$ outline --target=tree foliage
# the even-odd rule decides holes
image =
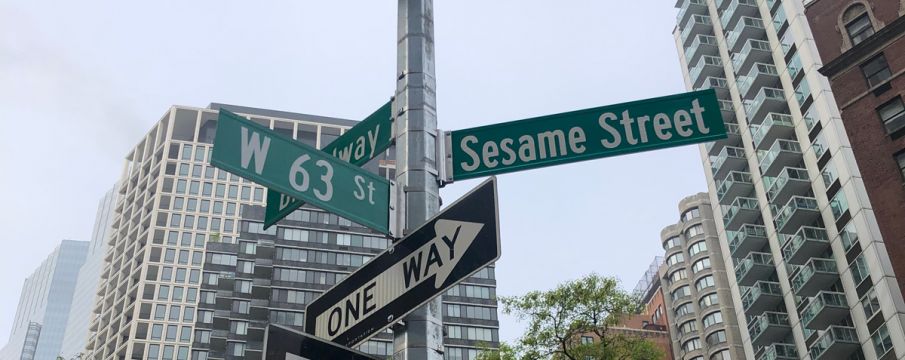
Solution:
[[[515,315],[519,320],[527,322],[526,332],[512,345],[502,344],[500,351],[485,351],[478,357],[482,360],[530,360],[549,359],[554,360],[617,359],[662,359],[664,354],[652,343],[644,339],[610,332],[610,328],[618,323],[622,316],[639,313],[642,306],[636,298],[621,290],[616,279],[592,274],[583,278],[561,284],[554,289],[546,291],[533,291],[521,296],[501,298],[504,313]],[[582,336],[591,336],[592,342],[582,341]]]

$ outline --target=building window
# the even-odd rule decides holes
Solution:
[[[685,236],[686,238],[690,238],[704,233],[704,229],[702,224],[698,224],[691,227],[685,231]]]
[[[681,317],[687,314],[690,314],[694,312],[693,304],[689,302],[681,305],[677,308],[675,310],[675,317]]]
[[[678,237],[673,236],[675,237],[671,237],[664,242],[663,246],[664,250],[667,250],[674,247],[682,244],[681,239]]]
[[[853,279],[854,284],[859,285],[866,279],[870,277],[869,269],[864,258],[864,254],[860,254],[850,265],[851,275]]]
[[[903,102],[901,97],[897,97],[876,109],[886,128],[887,133],[891,134],[905,127],[905,105]]]
[[[683,297],[691,295],[689,286],[685,285],[675,290],[671,293],[672,300],[675,301]]]
[[[702,241],[696,243],[691,245],[689,248],[689,256],[692,257],[698,254],[707,250],[707,246],[706,242]]]
[[[589,344],[593,343],[593,338],[589,336],[582,336],[581,339],[581,343],[584,344]]]
[[[874,34],[874,29],[867,11],[867,8],[862,4],[855,4],[846,10],[843,16],[846,30],[853,46],[861,42],[873,34]]]
[[[706,341],[709,346],[715,346],[719,344],[725,343],[727,341],[726,334],[724,330],[719,330],[707,336]]]
[[[891,78],[891,73],[884,55],[881,53],[860,66],[869,86],[871,88],[885,82]]]
[[[701,348],[701,343],[699,338],[693,338],[693,339],[686,341],[682,346],[685,352],[690,352]]]
[[[708,275],[708,276],[702,278],[697,281],[695,285],[697,290],[700,291],[707,288],[715,286],[714,279],[712,276]]]
[[[861,300],[861,305],[865,315],[865,319],[869,320],[877,313],[881,310],[878,298],[875,289],[871,288],[865,296]]]
[[[716,293],[712,293],[700,299],[699,304],[699,308],[703,309],[710,306],[715,305],[719,303],[718,299],[718,295]]]
[[[227,342],[227,353],[234,356],[244,356],[245,348],[245,343],[235,342]]]
[[[703,324],[705,328],[709,327],[716,324],[722,323],[723,321],[722,317],[721,312],[717,311],[716,312],[709,314],[703,318]]]
[[[692,269],[695,274],[703,270],[711,268],[711,262],[709,258],[704,258],[700,260],[699,260],[693,264]]]
[[[680,336],[681,335],[682,335],[697,331],[696,321],[695,320],[691,320],[681,324],[678,328]]]
[[[682,214],[682,220],[683,222],[687,222],[696,218],[700,218],[700,212],[699,208],[693,208],[689,210]]]
[[[672,273],[669,277],[671,283],[675,283],[676,282],[687,278],[687,272],[685,269],[681,269]]]
[[[231,321],[230,324],[230,330],[233,334],[242,335],[246,335],[247,331],[248,323],[244,321]]]
[[[679,263],[684,262],[684,255],[681,253],[677,253],[668,257],[666,261],[667,266],[671,266]]]
[[[891,350],[892,350],[893,346],[891,338],[888,330],[886,325],[884,323],[872,336],[872,341],[875,348],[877,357],[881,357]]]

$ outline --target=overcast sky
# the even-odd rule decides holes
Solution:
[[[118,180],[126,153],[173,104],[203,107],[218,102],[360,120],[387,100],[394,92],[396,60],[396,2],[388,0],[334,1],[50,1],[0,0],[0,215],[4,248],[0,257],[0,346],[7,340],[23,281],[62,239],[89,240],[99,198]],[[683,92],[684,86],[671,34],[677,14],[671,2],[649,1],[435,0],[436,65],[439,127],[457,129]],[[503,254],[497,269],[498,295],[517,295],[533,289],[545,289],[592,272],[619,277],[627,290],[633,288],[656,254],[660,256],[659,231],[678,220],[677,203],[684,196],[707,190],[696,145],[670,149],[503,175],[499,179]],[[448,204],[480,181],[459,182],[440,190]],[[501,339],[512,340],[523,330],[510,316],[501,318]]]

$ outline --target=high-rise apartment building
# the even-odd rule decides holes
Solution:
[[[686,360],[697,359],[709,359],[716,360],[744,358],[737,311],[731,301],[729,276],[727,272],[708,194],[701,193],[684,198],[679,204],[680,221],[661,230],[661,242],[665,251],[666,260],[658,270],[670,325],[669,333],[672,339],[672,346],[676,359]],[[774,283],[758,282],[746,295],[758,301],[759,289],[773,290]],[[753,301],[756,306],[764,306],[763,302]]]
[[[193,346],[193,351],[200,359],[261,359],[264,336],[268,322],[284,325],[303,332],[305,306],[322,293],[344,279],[347,275],[389,247],[391,242],[382,235],[341,217],[307,206],[291,214],[270,229],[263,230],[264,208],[259,206],[243,206],[241,210],[240,235],[235,243],[207,242]],[[494,267],[487,267],[445,293],[442,303],[445,329],[444,358],[460,360],[474,359],[482,348],[497,348],[499,340],[495,288]],[[359,346],[359,350],[382,357],[392,357],[394,348],[392,335],[387,331],[379,334]],[[165,317],[168,311],[162,306],[155,310],[155,317]]]
[[[905,71],[905,4],[896,0],[844,1],[817,0],[806,4],[806,13],[824,65],[818,70],[828,77],[856,160],[882,236],[883,242],[892,262],[892,268],[897,275],[899,290],[905,290],[905,219],[905,124],[905,79],[902,75]],[[889,349],[884,344],[878,353]],[[900,342],[897,347],[901,349],[905,342]],[[870,332],[881,330],[868,328]]]
[[[356,121],[211,103],[208,109],[172,106],[127,155],[118,191],[103,270],[86,351],[92,360],[123,359],[188,359],[190,355],[201,279],[205,242],[235,243],[239,230],[239,210],[242,205],[264,205],[265,188],[209,165],[219,108],[225,108],[301,142],[316,146],[332,141]],[[166,308],[166,317],[159,319],[157,313],[161,307]],[[377,168],[378,159],[365,167]]]
[[[263,230],[264,206],[243,206],[241,210],[240,233],[237,242],[207,242],[193,348],[198,353],[207,352],[206,359],[261,359],[267,322],[288,326],[303,332],[304,309],[308,303],[389,246],[391,241],[380,234],[338,216],[309,207],[298,210],[268,230]],[[382,333],[379,340],[371,340],[360,347],[363,351],[382,356],[393,355],[392,337]],[[160,305],[154,316],[162,319],[167,315],[166,308]]]
[[[303,310],[306,301],[379,250],[381,241],[371,240],[358,246],[358,236],[371,233],[333,215],[311,209],[296,212],[275,228],[273,243],[253,241],[256,253],[248,254],[248,240],[268,234],[255,228],[262,218],[252,210],[243,224],[239,209],[260,209],[264,204],[265,188],[209,165],[218,111],[225,108],[293,139],[321,148],[358,122],[310,115],[211,103],[209,108],[172,107],[127,156],[114,212],[106,260],[87,349],[93,360],[124,359],[253,358],[260,355],[261,320],[298,325],[294,311]],[[447,353],[457,359],[470,359],[469,354],[477,354],[480,342],[497,342],[495,286],[492,267],[465,283],[453,288],[444,299],[450,315],[447,325]],[[384,177],[393,178],[393,148],[362,167]],[[302,233],[323,235],[329,244],[315,241],[301,245],[279,246],[284,240],[298,245]],[[208,292],[202,286],[221,286],[231,282],[233,287],[221,293]],[[383,343],[376,341],[364,348],[373,353],[384,353]],[[317,221],[292,219],[313,213],[319,217]],[[481,326],[473,325],[464,319],[475,319]],[[323,245],[324,249],[299,250]],[[312,258],[292,259],[303,254]],[[228,301],[229,308],[218,307]],[[253,265],[254,273],[245,272]],[[305,282],[298,278],[304,272]]]
[[[77,280],[78,271],[84,262],[88,248],[88,241],[63,240],[32,274],[25,280],[13,324],[9,341],[0,353],[1,359],[46,360],[56,360],[60,350],[70,311],[70,306]]]
[[[110,228],[113,218],[117,189],[115,187],[106,193],[99,203],[91,239],[85,261],[78,271],[78,279],[73,294],[70,311],[60,351],[60,355],[67,360],[75,358],[80,354],[84,354],[86,344],[88,340],[91,317],[100,284],[100,275],[104,265],[104,259],[107,253],[107,241],[110,234]]]
[[[735,267],[728,277],[747,359],[876,359],[884,355],[875,344],[887,338],[904,339],[905,305],[893,267],[849,139],[827,79],[817,71],[822,65],[805,15],[803,1],[759,0],[677,0],[679,10],[674,36],[688,89],[715,88],[729,138],[701,146],[709,193],[725,264]],[[779,297],[767,306],[746,306],[746,295],[758,291],[759,297],[776,295],[757,286],[767,283],[779,284]],[[891,356],[899,359],[905,355],[900,346]]]

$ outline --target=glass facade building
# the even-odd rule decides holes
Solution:
[[[745,359],[877,359],[876,335],[881,330],[893,338],[904,338],[905,305],[867,193],[827,79],[817,71],[822,65],[805,16],[803,1],[757,0],[678,0],[675,5],[679,10],[674,36],[687,89],[715,88],[729,138],[700,146],[717,230],[729,279],[731,294],[744,345]],[[750,306],[753,294],[775,293],[778,283],[778,299],[767,306]]]
[[[113,208],[116,203],[117,190],[115,186],[100,200],[97,211],[91,239],[85,261],[79,270],[77,283],[73,294],[72,303],[67,324],[60,351],[60,355],[66,359],[70,359],[84,353],[85,346],[88,339],[88,329],[90,324],[93,306],[97,297],[97,291],[100,279],[100,273],[104,265],[104,259],[108,250],[107,241],[110,234],[109,228],[113,219]]]
[[[67,324],[79,269],[85,261],[89,243],[84,241],[64,240],[25,281],[19,301],[9,341],[0,353],[2,359],[21,359],[55,360],[60,350]]]

